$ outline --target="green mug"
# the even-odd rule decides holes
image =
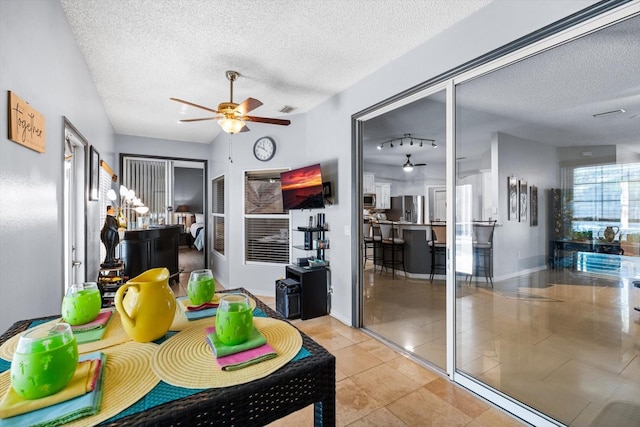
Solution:
[[[247,295],[238,293],[231,293],[221,297],[217,310],[215,324],[217,337],[224,345],[235,345],[244,343],[248,338],[253,327],[253,318],[252,309]]]
[[[195,270],[191,272],[187,288],[187,294],[192,305],[199,305],[211,301],[215,293],[215,283],[211,269],[202,269],[200,270]]]
[[[42,328],[36,328],[26,333],[20,337],[11,363],[10,374],[11,387],[21,396],[26,399],[37,399],[54,394],[63,389],[72,379],[78,364],[78,352],[77,343],[69,325],[65,323],[58,323],[50,329]]]
[[[61,311],[62,319],[67,323],[74,326],[84,324],[93,321],[98,315],[100,311],[102,302],[100,292],[95,282],[87,282],[85,283],[75,284],[69,287],[63,299]]]

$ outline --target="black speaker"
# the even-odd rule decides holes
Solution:
[[[276,281],[276,309],[284,318],[291,319],[299,317],[301,313],[300,288],[300,283],[290,278],[285,279],[280,279]]]

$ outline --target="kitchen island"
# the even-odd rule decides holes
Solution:
[[[428,243],[431,239],[431,228],[432,224],[421,224],[403,221],[397,221],[380,220],[376,221],[372,221],[372,224],[391,224],[397,231],[397,236],[405,240],[404,256],[405,266],[407,277],[413,278],[428,279],[431,269],[431,255]],[[376,259],[382,260],[382,254],[376,255]],[[383,249],[379,248],[380,252]]]

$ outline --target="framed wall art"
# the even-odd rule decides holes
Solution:
[[[518,181],[516,177],[508,177],[508,211],[507,220],[518,220]]]
[[[519,180],[519,221],[522,222],[527,222],[528,206],[528,189],[527,182],[523,180]]]
[[[89,188],[89,200],[94,201],[99,199],[99,173],[100,157],[98,152],[92,144],[90,151],[90,165]]]
[[[530,226],[538,226],[538,191],[536,186],[530,186],[530,201],[529,205],[530,209]]]

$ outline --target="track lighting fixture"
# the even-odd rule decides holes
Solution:
[[[427,142],[431,143],[431,147],[434,148],[438,147],[438,146],[433,139],[415,137],[408,133],[400,137],[391,139],[383,142],[377,145],[377,149],[381,150],[388,144],[389,148],[395,148],[394,141],[398,146],[403,146],[406,140],[409,146],[413,146],[415,142],[419,147],[423,147],[423,143]]]

